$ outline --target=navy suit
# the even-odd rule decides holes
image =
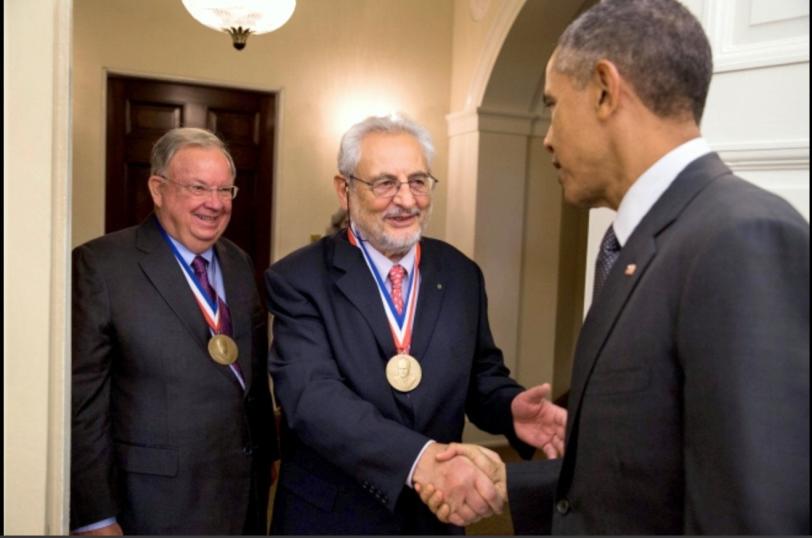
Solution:
[[[389,386],[385,373],[386,363],[396,352],[376,283],[358,248],[349,243],[345,230],[298,251],[273,265],[266,273],[269,306],[274,318],[269,366],[287,427],[282,436],[282,464],[272,520],[272,533],[287,534],[433,534],[461,532],[460,528],[439,523],[405,482],[415,458],[429,438],[443,442],[460,441],[466,414],[475,425],[492,433],[508,435],[525,456],[533,450],[515,439],[509,402],[523,389],[509,377],[500,350],[494,346],[488,322],[483,274],[473,262],[445,242],[422,239],[421,276],[411,353],[422,366],[422,383],[410,393],[399,393]]]
[[[694,160],[674,181],[632,233],[586,318],[576,347],[572,377],[566,451],[563,461],[509,465],[507,484],[516,532],[566,534],[754,534],[809,534],[809,224],[785,201],[734,176],[715,153]]]
[[[233,336],[240,350],[238,359],[248,390],[244,391],[228,367],[214,363],[207,353],[209,330],[174,255],[161,235],[154,214],[139,226],[108,234],[76,248],[73,254],[73,404],[71,468],[71,528],[77,528],[115,515],[125,534],[216,534],[265,533],[271,462],[277,455],[276,436],[265,361],[267,350],[267,314],[260,302],[249,257],[231,242],[222,238],[215,246],[231,314]]]

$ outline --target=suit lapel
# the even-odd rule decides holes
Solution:
[[[203,357],[208,357],[208,327],[203,317],[180,267],[171,250],[159,231],[157,219],[153,214],[138,229],[136,235],[136,247],[145,254],[138,263],[147,277],[178,318],[183,326],[192,336],[199,346]],[[208,364],[240,387],[229,368],[221,367],[209,359]]]
[[[334,240],[333,264],[339,271],[334,279],[337,287],[362,315],[371,329],[384,357],[392,357],[395,353],[395,347],[391,332],[376,284],[359,248],[350,244],[345,232],[337,234]]]
[[[597,360],[617,321],[629,299],[657,254],[657,239],[660,233],[671,225],[690,202],[716,178],[730,172],[716,154],[712,153],[696,160],[683,170],[646,215],[629,238],[620,255],[607,278],[600,295],[593,303],[584,322],[577,344],[572,377],[569,412],[572,424],[577,424],[577,417],[584,391]],[[574,428],[569,428],[567,444],[571,442]],[[627,270],[631,265],[635,266],[634,271]]]
[[[200,346],[206,348],[205,336],[207,327],[198,307],[178,264],[171,250],[164,240],[159,231],[156,217],[152,216],[139,227],[136,236],[136,247],[144,253],[139,263],[147,277],[175,314]]]
[[[430,242],[422,241],[421,246],[420,274],[421,280],[416,306],[411,353],[418,361],[422,362],[436,326],[441,309],[446,287],[443,277],[440,261],[432,250]]]

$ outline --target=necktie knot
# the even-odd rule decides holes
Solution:
[[[395,264],[390,270],[388,276],[392,286],[392,299],[398,314],[402,314],[404,305],[402,287],[403,279],[406,272],[404,268],[398,264]]]
[[[613,230],[613,226],[611,224],[605,234],[601,242],[595,268],[595,278],[593,292],[593,301],[596,299],[606,280],[610,272],[612,267],[620,254],[621,246]]]
[[[210,299],[216,300],[216,295],[209,281],[207,271],[208,261],[203,257],[198,255],[193,260],[191,265],[198,280],[201,286]]]
[[[202,280],[204,279],[208,280],[207,275],[207,271],[208,261],[204,257],[197,255],[193,260],[191,265],[197,277]]]

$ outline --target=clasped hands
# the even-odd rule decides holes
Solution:
[[[462,526],[467,526],[483,518],[501,513],[507,498],[506,466],[496,452],[476,445],[455,443],[446,444],[432,443],[418,461],[413,478],[414,486],[421,499],[442,522]],[[543,451],[549,459],[563,456],[567,411],[549,401],[550,384],[543,384],[524,391],[516,396],[511,404],[514,430],[521,440]]]

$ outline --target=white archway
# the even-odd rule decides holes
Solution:
[[[449,115],[449,172],[446,235],[449,240],[478,262],[485,273],[488,289],[490,319],[496,342],[504,350],[506,362],[520,382],[528,385],[553,380],[556,396],[568,390],[570,353],[581,321],[586,240],[586,213],[562,205],[560,189],[542,143],[547,124],[540,101],[546,63],[562,30],[591,1],[567,3],[551,0],[507,0],[496,15],[469,87],[464,108]]]

